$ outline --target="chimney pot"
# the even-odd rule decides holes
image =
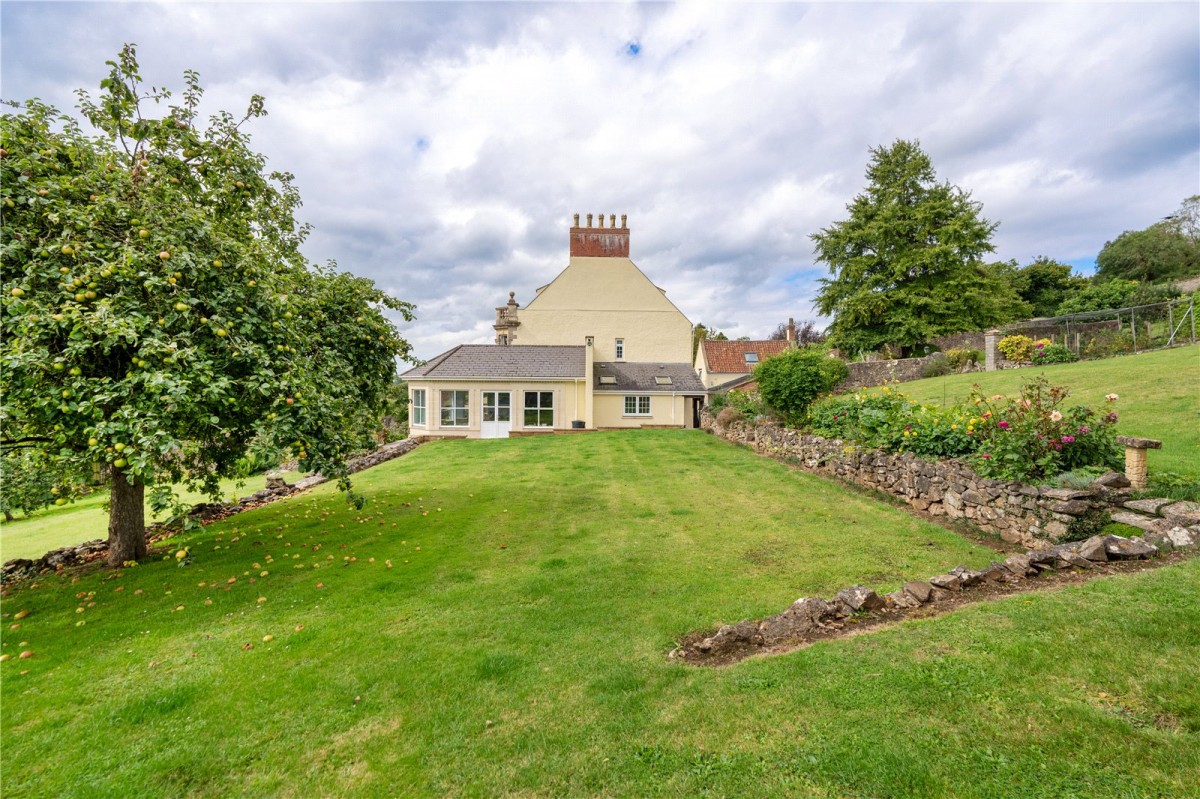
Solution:
[[[629,258],[629,233],[626,226],[627,216],[621,215],[622,228],[618,231],[615,214],[608,214],[608,224],[606,225],[605,214],[594,215],[589,212],[586,216],[586,228],[578,226],[579,214],[575,215],[577,225],[569,231],[570,253],[571,257]],[[595,219],[596,227],[592,226]]]

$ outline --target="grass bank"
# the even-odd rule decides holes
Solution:
[[[994,553],[906,513],[695,431],[645,431],[493,441],[432,443],[355,478],[371,505],[356,513],[329,486],[214,524],[189,538],[193,564],[154,561],[129,570],[50,578],[4,598],[3,652],[34,651],[33,658],[2,663],[4,796],[691,796],[1186,796],[1200,766],[1200,561],[1048,593],[1004,599],[945,616],[720,669],[698,669],[666,660],[664,654],[685,631],[772,613],[802,595],[825,595],[856,581],[885,590],[960,563],[982,566]]]
[[[51,506],[38,510],[28,516],[19,515],[12,522],[0,522],[0,562],[17,558],[36,558],[53,549],[77,544],[90,540],[107,538],[108,513],[105,506],[108,496],[107,490],[101,490],[63,506]],[[240,487],[234,479],[221,481],[221,496],[225,498],[238,498],[262,489],[265,485],[265,475],[252,475]],[[210,501],[206,495],[185,491],[179,496],[189,504]],[[290,483],[302,476],[295,471],[283,475]],[[145,511],[147,521],[155,519],[148,504]]]

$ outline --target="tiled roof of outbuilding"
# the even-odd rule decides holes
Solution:
[[[510,345],[461,345],[437,356],[423,365],[407,371],[400,376],[407,379],[423,378],[432,379],[505,378],[521,379],[538,378],[576,379],[585,377],[585,348],[577,345]]]
[[[755,353],[758,363],[782,352],[789,348],[789,342],[784,340],[730,341],[706,339],[700,342],[709,373],[728,373],[739,374],[751,372],[756,363],[747,363],[745,357],[746,353]]]
[[[603,362],[594,364],[593,379],[594,390],[598,392],[669,392],[695,394],[702,394],[707,391],[690,364],[682,363],[659,364],[655,363]],[[610,382],[602,382],[601,377],[615,378]],[[667,378],[671,382],[660,382],[658,378]]]

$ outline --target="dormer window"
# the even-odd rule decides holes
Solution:
[[[624,360],[624,338],[617,338],[615,341],[615,360]]]
[[[745,362],[748,364],[756,364],[759,360],[758,353],[754,352],[747,352],[744,354]]]

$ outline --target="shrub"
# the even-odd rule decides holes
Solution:
[[[1103,358],[1133,352],[1134,344],[1132,334],[1126,330],[1117,330],[1102,330],[1094,332],[1081,349],[1082,355],[1086,358]]]
[[[922,377],[927,378],[947,375],[951,373],[952,368],[947,357],[943,355],[939,355],[930,358],[922,369]]]
[[[766,415],[767,409],[758,393],[735,390],[730,390],[727,394],[727,404],[740,412],[744,417],[751,418]]]
[[[1108,281],[1090,282],[1080,289],[1069,294],[1056,311],[1058,315],[1122,308],[1131,306],[1134,295],[1138,292],[1140,285],[1136,280],[1113,279]]]
[[[734,423],[739,422],[744,420],[744,415],[735,408],[731,406],[725,406],[719,413],[716,418],[717,425],[721,427],[729,427]]]
[[[1011,335],[1003,338],[998,342],[997,347],[1007,360],[1017,362],[1025,362],[1031,360],[1034,343],[1030,337],[1022,335]]]
[[[945,351],[945,357],[951,368],[956,371],[960,371],[969,366],[973,366],[985,360],[985,356],[983,352],[976,349],[960,348],[956,348]]]
[[[866,446],[894,452],[909,452],[929,458],[961,457],[975,450],[974,425],[969,422],[966,410],[960,407],[945,409],[919,405],[900,392],[885,387],[877,392],[865,392],[823,400],[814,405],[810,412],[812,432],[830,438],[853,439]]]
[[[764,402],[782,415],[787,423],[794,424],[803,419],[810,405],[820,394],[828,392],[848,375],[848,366],[840,359],[830,357],[818,350],[804,348],[788,350],[759,364],[755,371],[761,397]]]
[[[1059,408],[1070,392],[1064,387],[1051,387],[1043,376],[1023,387],[1019,397],[1008,399],[999,395],[984,399],[975,389],[971,403],[946,409],[919,405],[891,388],[823,399],[813,405],[809,412],[810,432],[830,438],[855,440],[864,446],[892,452],[910,452],[925,458],[967,457],[980,476],[1039,483],[1069,469],[1078,481],[1088,474],[1087,483],[1102,471],[1121,467],[1122,453],[1115,443],[1116,412],[1100,413],[1081,406]]]
[[[1052,343],[1048,344],[1036,344],[1032,356],[1033,365],[1044,365],[1075,362],[1079,358],[1071,350],[1064,346]]]
[[[1051,483],[1054,487],[1074,489],[1081,489],[1088,488],[1099,477],[1107,471],[1107,467],[1086,466],[1081,468],[1062,473],[1053,479]]]
[[[1149,474],[1147,492],[1142,492],[1145,496],[1156,497],[1164,497],[1173,499],[1200,502],[1200,482],[1194,478],[1170,472],[1158,472]]]
[[[1007,398],[1000,395],[984,398],[976,388],[971,397],[979,415],[972,417],[977,428],[978,449],[971,460],[973,468],[984,477],[1030,482],[1043,480],[1063,472],[1087,466],[1117,467],[1122,463],[1121,453],[1114,440],[1117,414],[1114,410],[1102,415],[1087,407],[1077,406],[1058,410],[1070,392],[1064,387],[1051,387],[1043,376],[1023,387],[1019,397]]]

